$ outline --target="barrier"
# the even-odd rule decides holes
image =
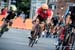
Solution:
[[[20,29],[32,30],[32,25],[33,27],[32,20],[30,19],[26,19],[24,24],[23,22],[23,19],[21,17],[17,17],[13,22],[12,26],[10,27]],[[7,16],[5,15],[0,15],[0,25],[1,27],[4,22],[2,21],[1,20],[5,17]]]
[[[7,16],[5,15],[0,15],[0,28],[4,22],[4,21],[1,20]]]
[[[32,25],[33,27],[32,20],[30,19],[26,19],[25,23],[23,23],[23,19],[20,17],[18,17],[14,22],[13,20],[14,24],[13,22],[12,27],[13,28],[21,29],[32,30]]]
[[[13,28],[24,29],[24,25],[23,20],[21,17],[18,17],[18,19],[17,17],[15,21],[14,19],[12,26]]]
[[[0,28],[4,22],[2,21],[0,21]]]
[[[30,30],[32,30],[33,24],[32,25],[32,20],[30,19],[26,19],[25,24],[25,29]]]

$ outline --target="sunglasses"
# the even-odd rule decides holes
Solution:
[[[43,11],[47,11],[47,9],[43,9]]]
[[[35,21],[38,22],[40,21]]]

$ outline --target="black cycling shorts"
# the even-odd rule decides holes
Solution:
[[[38,15],[37,17],[40,21],[40,24],[42,22],[46,22],[46,19],[48,18],[44,18],[44,19],[40,17],[42,16]]]

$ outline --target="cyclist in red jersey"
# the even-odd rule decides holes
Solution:
[[[33,21],[36,22],[37,19],[39,19],[39,23],[41,23],[44,24],[46,22],[46,19],[47,21],[50,22],[53,16],[53,11],[51,9],[50,10],[47,4],[42,4],[42,6],[38,9],[34,17],[33,17]],[[35,33],[34,32],[35,32],[35,30],[33,30],[31,31],[31,35],[34,35]],[[32,39],[32,36],[31,37],[28,37],[29,39]],[[40,32],[39,32],[39,36],[41,36]],[[34,28],[38,29],[37,27]],[[43,23],[42,22],[43,22]],[[41,27],[42,28],[42,27]],[[40,38],[40,37],[39,37]]]
[[[40,21],[40,22],[44,21],[48,19],[49,20],[51,20],[53,15],[53,11],[50,9],[49,8],[47,4],[42,4],[42,5],[37,11],[37,12],[33,18],[33,20],[36,20],[37,17]]]

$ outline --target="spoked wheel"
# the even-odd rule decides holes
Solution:
[[[62,46],[63,46],[62,49],[63,50],[70,50],[70,45],[69,44],[71,40],[71,35],[70,34],[66,34],[68,35],[66,36]]]
[[[35,43],[35,39],[30,39],[29,42],[29,46],[32,47],[33,47],[33,46]]]
[[[30,37],[29,40],[29,46],[32,47],[33,47],[34,44],[37,44],[38,40],[38,37],[37,36],[33,38]]]
[[[32,48],[35,43],[35,40],[33,40],[31,44],[31,46]]]

